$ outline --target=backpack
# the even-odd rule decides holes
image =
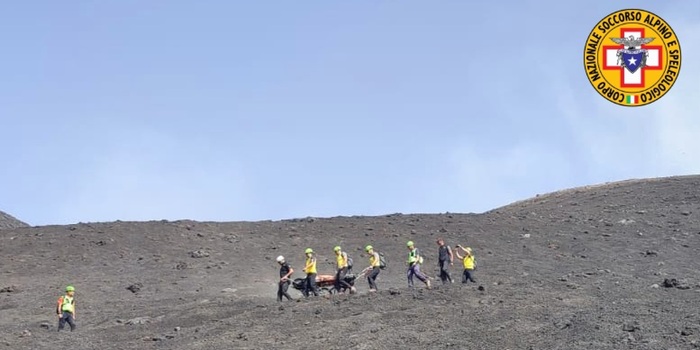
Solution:
[[[353,259],[351,257],[347,257],[347,266],[348,270],[352,269],[353,265]]]
[[[417,263],[421,265],[424,263],[424,259],[422,255],[418,249],[416,249],[416,255],[418,255],[418,259]]]
[[[383,270],[384,269],[387,267],[386,259],[383,253],[382,252],[378,252],[380,263],[379,267]]]

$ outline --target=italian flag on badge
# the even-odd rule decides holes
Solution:
[[[625,100],[626,104],[633,105],[637,104],[639,103],[639,99],[638,95],[627,95]]]

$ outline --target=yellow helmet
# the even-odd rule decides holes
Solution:
[[[313,253],[313,250],[311,248],[307,248],[305,251],[306,254]]]
[[[334,249],[335,252],[337,252],[341,250],[341,247],[339,246],[335,246]]]
[[[407,243],[407,247],[412,247],[414,246],[414,242],[412,241],[408,241]]]
[[[370,245],[368,245],[365,247],[365,251],[368,252],[374,248]]]

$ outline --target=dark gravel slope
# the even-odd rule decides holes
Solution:
[[[304,348],[343,349],[636,349],[691,349],[700,347],[700,176],[688,176],[614,183],[546,194],[481,214],[388,215],[379,217],[341,217],[259,222],[214,223],[185,221],[121,222],[23,228],[0,231],[0,347],[11,349],[292,349]],[[366,280],[357,281],[358,295],[323,297],[280,304],[275,301],[277,267],[273,259],[280,254],[287,256],[300,275],[304,248],[313,247],[319,254],[319,271],[332,272],[332,249],[337,243],[351,253],[358,271],[367,263],[360,247],[370,243],[387,254],[389,266],[379,277],[380,293],[368,294]],[[427,257],[423,270],[436,277],[436,237],[472,247],[477,257],[476,284],[443,286],[435,279],[433,290],[407,288],[404,265],[406,240],[414,240]],[[67,282],[77,287],[79,330],[73,333],[56,333],[54,303]],[[456,264],[453,275],[459,277]]]

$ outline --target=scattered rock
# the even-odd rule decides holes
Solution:
[[[18,291],[18,287],[14,285],[10,285],[12,286],[5,287],[1,289],[0,288],[0,293],[13,293]]]
[[[184,270],[188,268],[189,267],[187,263],[185,262],[178,262],[175,268],[178,270]]]
[[[692,213],[689,211],[683,211],[682,213],[681,211],[681,215],[686,216],[688,216]]]
[[[181,329],[181,327],[175,327],[174,330],[175,332],[179,332]]]
[[[679,333],[683,336],[692,336],[694,334],[692,330],[688,328],[686,328]]]
[[[125,288],[133,293],[137,293],[142,289],[143,285],[140,283],[136,283]]]
[[[481,291],[485,291],[485,287],[481,285],[479,286],[478,286],[477,290]]]
[[[654,284],[650,286],[652,287],[650,288],[656,289],[660,288],[660,285],[658,284]]]
[[[620,224],[627,225],[634,223],[635,223],[635,221],[631,219],[623,219],[617,222]]]
[[[390,289],[389,291],[390,295],[400,295],[401,293],[401,291],[397,289]]]
[[[628,332],[633,332],[640,329],[637,323],[638,322],[632,322],[630,323],[624,323],[622,327],[622,330]]]
[[[656,256],[659,254],[655,251],[649,250],[646,250],[644,254],[647,256]]]
[[[28,330],[23,330],[20,336],[21,337],[28,337],[32,336],[32,333]]]
[[[190,256],[193,258],[203,258],[208,257],[210,256],[209,252],[208,252],[204,250],[198,250],[190,252]]]
[[[48,322],[42,322],[40,325],[40,327],[49,330],[47,329],[51,329],[51,324]]]
[[[530,238],[531,236],[531,234],[529,233],[525,234],[523,234],[522,237],[525,238]]]
[[[671,279],[665,279],[662,285],[663,287],[668,288],[675,288],[679,289],[684,290],[690,289],[691,287],[685,283],[674,278],[669,278]]]
[[[568,328],[572,326],[572,323],[570,319],[557,319],[559,320],[555,320],[554,323],[555,327],[562,330]]]
[[[148,317],[138,317],[126,321],[125,324],[128,325],[140,325],[152,323],[152,318]]]
[[[235,288],[225,288],[220,291],[223,293],[233,293],[237,292],[237,289]]]

